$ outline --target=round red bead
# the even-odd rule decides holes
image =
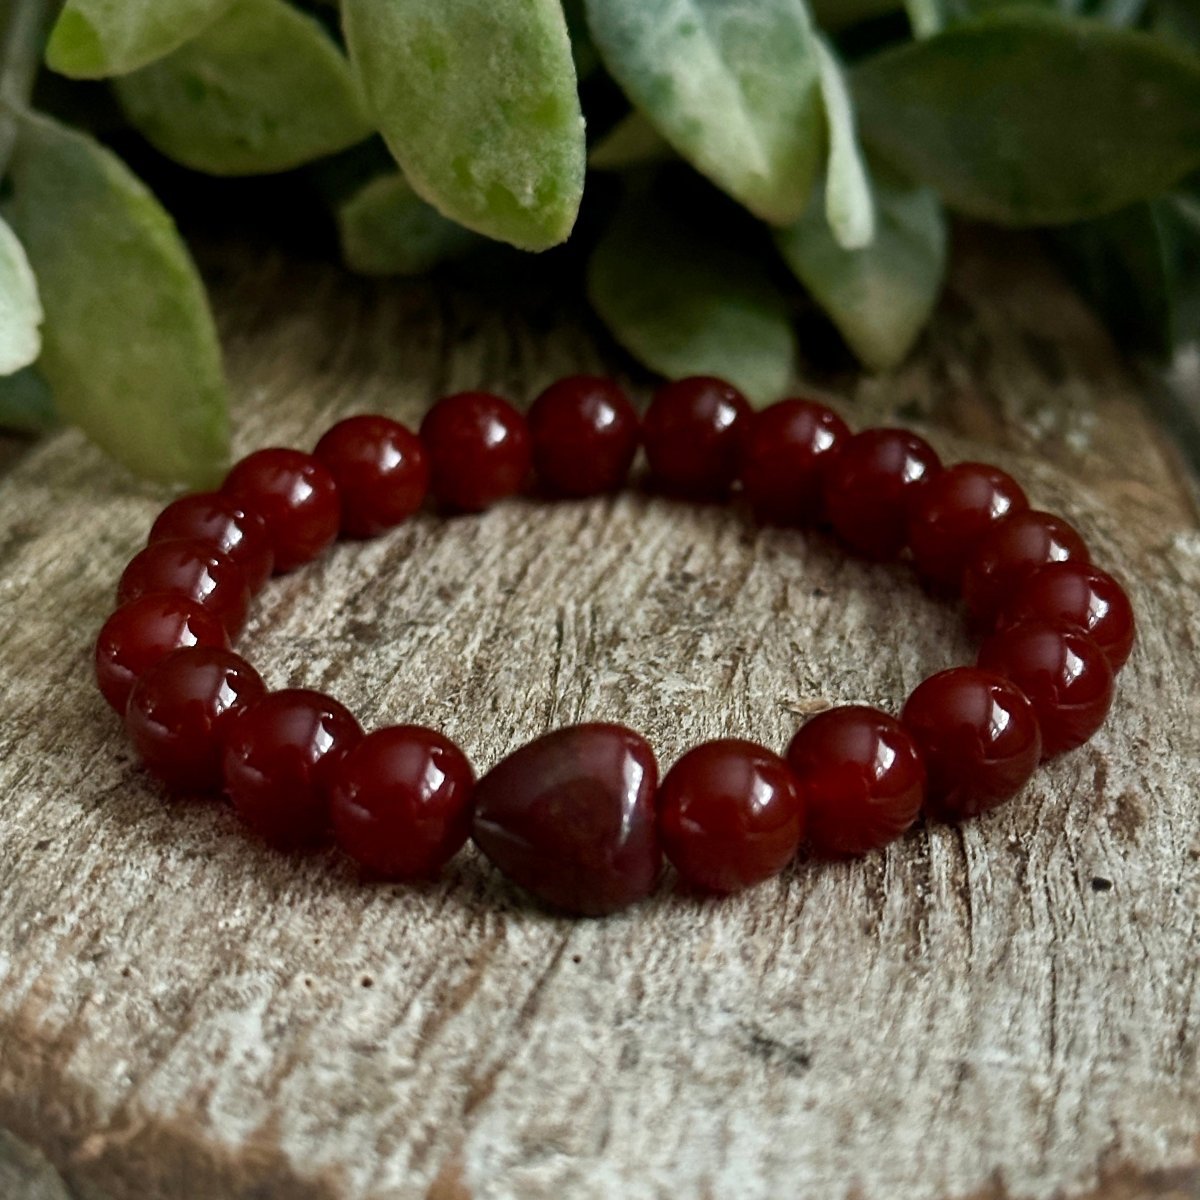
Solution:
[[[802,526],[816,523],[823,515],[823,486],[825,473],[837,450],[851,435],[846,423],[828,407],[811,400],[796,398],[782,400],[752,415],[742,442],[740,475],[743,491],[758,521],[787,526]]]
[[[898,557],[907,543],[908,512],[924,484],[940,470],[940,460],[931,446],[920,437],[902,429],[881,428],[864,431],[846,440],[825,474],[824,496],[827,515],[836,534],[849,549],[874,561]]]
[[[154,522],[148,540],[151,544],[161,540],[184,538],[196,538],[207,542],[230,557],[241,568],[252,593],[259,591],[270,577],[274,564],[274,557],[263,518],[231,497],[219,492],[187,494],[169,504]]]
[[[263,517],[274,556],[274,570],[278,573],[287,572],[318,557],[336,539],[340,522],[340,504],[336,483],[325,465],[310,454],[290,449],[269,448],[252,453],[233,466],[221,488],[225,493]]]
[[[417,726],[399,726],[376,730],[361,741],[335,766],[329,787],[330,809],[335,838],[342,849],[376,877],[399,880],[433,876],[463,846],[469,834],[474,773],[464,754],[453,742],[433,730]]]
[[[264,840],[282,848],[311,846],[323,840],[329,832],[328,788],[339,761],[363,736],[358,722],[343,705],[323,693],[305,689],[288,689],[267,694],[242,710],[226,732],[222,761],[225,787],[241,819]]]
[[[475,513],[523,490],[531,465],[531,444],[526,420],[508,401],[490,393],[474,391],[447,396],[435,403],[422,422],[420,434],[430,460],[432,492],[439,504],[450,509]]]
[[[97,683],[106,700],[119,713],[124,714],[131,689],[142,674],[172,651],[189,646],[228,648],[228,637],[220,619],[197,602],[184,596],[161,592],[140,597],[117,609],[101,628],[95,647],[94,660]]]
[[[955,594],[960,590],[966,563],[984,533],[996,522],[1011,514],[1028,508],[1027,497],[1014,479],[999,468],[982,463],[966,462],[949,467],[936,475],[919,491],[909,512],[908,540],[918,574],[932,588]]]
[[[739,739],[722,739],[697,746],[677,761],[662,781],[657,798],[659,834],[664,852],[685,882],[709,891],[726,894],[759,883],[780,872],[793,859],[803,833],[804,811],[794,777],[783,759],[757,744]]]
[[[981,814],[1016,794],[1030,779],[1041,757],[1041,738],[1037,718],[1029,699],[1013,682],[995,673],[963,666],[938,673],[923,682],[909,698],[900,717],[921,752],[928,774],[927,806],[937,817],[952,819]]]
[[[340,503],[342,534],[356,539],[379,535],[403,522],[420,508],[429,486],[429,468],[420,438],[398,422],[383,416],[361,414],[338,422],[321,437],[314,450],[314,457],[324,464],[336,482]]]
[[[793,738],[785,755],[800,787],[807,814],[809,843],[815,853],[826,858],[862,855],[883,846],[904,834],[917,819],[925,796],[926,772],[914,739],[899,722],[887,714],[866,706],[845,706],[829,710],[810,719]]]
[[[196,646],[174,651],[146,671],[133,687],[125,713],[125,728],[144,766],[175,792],[191,794],[220,790],[222,782],[222,734],[230,718],[266,692],[258,672],[236,654],[219,648]]]
[[[1048,758],[1083,744],[1100,728],[1112,704],[1114,693],[1113,672],[1101,648],[1075,626],[1033,621],[992,634],[981,647],[977,665],[1010,679],[1030,699],[1042,734],[1042,758]]]
[[[231,639],[235,638],[245,624],[251,598],[250,591],[243,572],[230,557],[207,542],[196,538],[154,541],[135,556],[127,566],[119,582],[117,596],[118,604],[124,604],[141,596],[162,592],[185,596],[201,604],[220,619]]]
[[[531,437],[534,468],[543,485],[554,494],[577,497],[606,493],[622,486],[637,451],[640,438],[639,418],[621,388],[609,378],[579,375],[561,379],[541,393],[528,411],[528,423]]]
[[[650,470],[656,483],[668,492],[700,498],[719,498],[727,493],[738,475],[742,439],[753,411],[743,394],[726,381],[698,375],[669,383],[658,390],[643,419],[643,442]]]

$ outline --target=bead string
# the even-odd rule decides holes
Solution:
[[[978,815],[1019,792],[1040,761],[1083,744],[1102,724],[1135,636],[1132,608],[1119,583],[1094,566],[1081,536],[1061,518],[1032,509],[1017,482],[996,467],[970,462],[944,468],[929,443],[901,428],[852,432],[834,411],[810,399],[787,399],[756,413],[735,388],[711,377],[679,380],[659,389],[642,420],[613,380],[578,375],[558,381],[537,398],[526,417],[498,396],[474,391],[441,398],[427,414],[418,435],[385,416],[354,416],[330,428],[310,454],[291,449],[261,449],[235,464],[219,491],[185,496],[166,506],[118,584],[118,607],[100,632],[94,655],[99,690],[120,715],[144,766],[175,793],[225,792],[247,827],[281,849],[312,846],[330,837],[373,876],[400,881],[435,874],[470,837],[501,871],[550,906],[582,915],[609,913],[647,896],[656,885],[664,852],[686,883],[721,894],[756,884],[784,869],[804,842],[816,856],[863,855],[904,834],[923,812],[943,821]],[[984,639],[976,665],[941,671],[917,686],[897,718],[864,705],[831,708],[804,723],[782,757],[750,741],[723,738],[684,753],[660,782],[653,750],[636,732],[611,724],[578,725],[549,733],[513,753],[477,781],[464,752],[438,732],[410,724],[364,733],[352,713],[331,697],[304,688],[268,692],[256,671],[229,648],[246,620],[250,598],[269,578],[317,558],[337,537],[374,537],[406,520],[431,496],[444,511],[477,512],[525,488],[532,474],[550,495],[581,497],[622,487],[640,446],[656,487],[677,495],[712,501],[738,490],[762,523],[826,529],[851,552],[878,561],[908,557],[930,591],[962,600]]]

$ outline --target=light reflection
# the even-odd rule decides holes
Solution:
[[[896,752],[891,746],[881,741],[877,745],[873,769],[876,778],[883,778],[890,770],[896,760]]]
[[[423,790],[425,795],[434,795],[439,792],[446,779],[446,774],[432,759],[427,762],[422,781]]]
[[[1084,661],[1068,646],[1066,650],[1064,665],[1064,683],[1068,685],[1082,676],[1086,668]]]
[[[1012,714],[995,700],[992,701],[989,725],[989,741],[994,743],[1005,733],[1012,721]]]

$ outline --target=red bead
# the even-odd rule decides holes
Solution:
[[[716,893],[728,893],[759,883],[782,871],[795,855],[803,832],[804,812],[796,782],[783,759],[750,741],[723,739],[699,745],[679,759],[664,778],[657,796],[658,827],[663,849],[685,882]]]
[[[221,490],[263,517],[274,556],[275,573],[287,572],[318,557],[336,538],[340,522],[340,505],[336,482],[325,465],[311,455],[297,450],[273,448],[252,453],[233,466]]]
[[[174,651],[146,671],[134,685],[125,714],[125,728],[144,766],[174,791],[191,795],[219,790],[222,783],[222,735],[231,717],[266,692],[258,672],[235,653],[217,648],[196,646]]]
[[[270,576],[274,565],[274,557],[263,518],[222,492],[187,494],[169,504],[156,519],[149,536],[149,543],[170,539],[194,537],[205,541],[226,554],[241,568],[252,593],[259,592]]]
[[[919,685],[906,704],[900,718],[921,751],[928,775],[927,806],[937,817],[952,819],[975,815],[992,808],[1016,794],[1029,781],[1041,756],[1041,738],[1037,719],[1030,701],[1014,683],[996,674],[967,666],[940,672]]]
[[[735,387],[717,378],[696,376],[665,384],[656,394],[643,420],[643,442],[652,476],[658,485],[671,493],[702,498],[720,498],[727,493],[738,475],[741,441],[753,412],[747,400]]]
[[[651,894],[662,863],[655,825],[656,762],[650,746],[637,734],[618,725],[586,724],[556,730],[522,747],[493,768],[476,786],[473,838],[484,854],[509,878],[551,906],[581,915],[601,915],[621,909]]]
[[[508,401],[487,392],[464,392],[442,398],[427,412],[419,431],[430,461],[432,477],[431,489],[439,504],[454,511],[477,512],[521,491],[531,470],[531,444],[525,419]]]
[[[1064,561],[1039,567],[1025,578],[998,614],[998,627],[1003,629],[1030,621],[1043,620],[1071,625],[1086,633],[1103,651],[1114,673],[1120,670],[1129,657],[1136,635],[1135,617],[1128,596],[1112,576],[1092,565],[1078,561]]]
[[[365,737],[338,763],[330,778],[330,808],[335,838],[343,850],[377,877],[400,880],[433,876],[461,848],[470,833],[473,770],[461,750],[441,734],[419,726],[398,726],[378,730]]]
[[[154,541],[135,556],[127,566],[119,582],[117,596],[118,604],[124,604],[141,596],[162,592],[185,596],[202,605],[221,620],[230,638],[235,638],[245,624],[251,597],[244,573],[230,557],[207,542],[197,538]]]
[[[1066,522],[1050,513],[1036,510],[1029,510],[1012,514],[998,522],[983,535],[969,559],[963,577],[963,595],[973,620],[985,628],[992,625],[998,612],[1013,596],[1018,588],[1035,569],[1051,562],[1070,561],[1089,562],[1091,557],[1079,533]]]
[[[328,788],[341,759],[363,736],[361,728],[349,711],[333,698],[313,690],[291,689],[269,693],[245,708],[226,732],[222,761],[225,787],[241,819],[264,840],[282,848],[313,846],[323,840],[329,832]]]
[[[890,715],[866,706],[843,706],[811,717],[793,738],[785,755],[800,787],[807,814],[810,846],[817,855],[834,858],[866,854],[902,836],[917,819],[925,796],[926,772],[913,737]]]
[[[339,421],[320,438],[313,455],[324,464],[336,482],[341,506],[341,532],[351,538],[364,538],[379,535],[403,522],[420,508],[429,486],[429,470],[425,451],[418,437],[400,423],[384,416],[362,415]]]
[[[837,450],[851,436],[848,426],[834,411],[814,401],[796,398],[783,400],[753,414],[742,442],[740,475],[744,493],[758,521],[787,526],[804,526],[816,523],[823,515],[823,485],[825,473]]]
[[[959,592],[966,563],[984,533],[996,522],[1013,513],[1028,509],[1028,501],[1022,489],[1006,472],[987,464],[968,462],[949,467],[929,480],[916,497],[909,513],[908,540],[918,574],[932,588],[952,594]]]
[[[573,498],[615,491],[624,483],[641,439],[638,416],[622,390],[609,378],[579,375],[565,378],[549,386],[535,401],[528,412],[534,467],[543,485],[552,493]]]
[[[1114,693],[1113,672],[1101,648],[1075,626],[1033,621],[992,634],[981,647],[977,665],[1009,679],[1026,694],[1033,707],[1042,733],[1042,758],[1048,758],[1083,744],[1100,728],[1112,704]]]
[[[834,531],[848,548],[867,559],[882,560],[897,558],[907,543],[908,512],[925,483],[940,470],[940,461],[935,451],[922,438],[905,430],[884,428],[864,431],[846,440],[825,475],[824,496],[827,514]]]
[[[228,648],[227,634],[219,618],[194,600],[167,593],[156,593],[138,598],[116,610],[102,627],[95,646],[94,663],[97,683],[106,700],[119,714],[124,714],[130,693],[138,678],[172,651],[189,646]]]

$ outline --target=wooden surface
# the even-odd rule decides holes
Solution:
[[[1021,243],[966,247],[931,336],[910,366],[888,380],[826,379],[855,421],[914,421],[948,458],[988,455],[1021,477],[1037,503],[1067,513],[1133,590],[1143,629],[1110,723],[1091,745],[1044,768],[1020,799],[981,822],[917,830],[885,854],[844,866],[800,862],[780,880],[720,904],[678,894],[670,882],[644,907],[605,921],[565,921],[529,907],[470,852],[437,885],[368,887],[335,858],[283,859],[243,838],[220,806],[165,805],[134,764],[89,679],[89,649],[123,561],[137,548],[163,495],[123,478],[71,433],[4,458],[0,515],[0,1195],[22,1199],[559,1200],[576,1197],[861,1200],[1129,1199],[1200,1196],[1198,904],[1200,900],[1200,527],[1186,487],[1099,326]],[[331,688],[370,724],[415,719],[444,727],[484,770],[525,738],[583,717],[620,720],[648,733],[665,766],[699,738],[744,734],[781,749],[804,715],[838,701],[896,706],[921,676],[971,655],[956,614],[923,596],[903,568],[867,567],[791,532],[755,532],[735,514],[627,494],[611,501],[506,505],[478,519],[420,518],[383,542],[338,548],[325,563],[271,585],[244,645],[270,682]],[[436,392],[483,384],[526,398],[558,372],[599,362],[594,333],[547,294],[521,314],[445,292],[350,283],[331,268],[224,250],[209,256],[238,404],[238,447],[308,443],[336,415],[380,408],[414,419]]]

